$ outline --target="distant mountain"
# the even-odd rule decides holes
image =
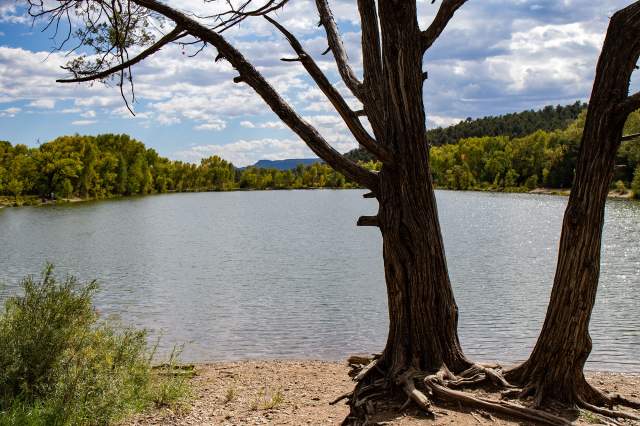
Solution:
[[[299,165],[307,166],[323,161],[318,158],[304,158],[302,159],[295,159],[273,160],[260,160],[252,166],[257,168],[268,169],[288,170],[295,169]]]

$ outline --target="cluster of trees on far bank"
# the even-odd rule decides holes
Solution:
[[[20,197],[26,195],[62,198],[103,198],[116,196],[171,192],[228,190],[237,189],[280,189],[288,188],[353,187],[351,183],[324,163],[302,166],[286,171],[249,167],[242,170],[217,156],[205,158],[198,164],[175,161],[159,156],[155,150],[146,148],[144,144],[125,135],[106,134],[95,136],[64,136],[34,148],[0,141],[0,195]]]
[[[431,162],[434,181],[438,187],[453,189],[480,189],[516,191],[533,189],[538,187],[555,188],[571,188],[578,155],[580,140],[584,126],[586,114],[586,110],[567,127],[551,131],[539,130],[523,137],[495,136],[473,137],[460,140],[458,143],[439,146],[431,148]],[[622,192],[631,187],[635,195],[640,195],[640,139],[624,141],[618,151],[614,179],[614,187]],[[635,112],[629,116],[625,130],[627,134],[640,132],[640,112]]]

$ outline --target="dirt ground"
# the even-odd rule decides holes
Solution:
[[[348,370],[346,363],[315,361],[242,361],[207,364],[197,366],[197,374],[192,380],[192,397],[182,410],[177,411],[159,410],[139,415],[126,422],[125,426],[142,425],[330,425],[340,424],[349,411],[343,401],[335,405],[328,405],[331,401],[352,389],[354,385],[347,374]],[[532,424],[449,404],[435,403],[436,420],[425,417],[416,408],[408,408],[401,414],[383,414],[376,416],[375,420],[389,425],[460,425],[464,426],[493,425],[524,425]],[[638,399],[640,392],[640,375],[625,375],[609,373],[588,373],[590,382],[601,389]],[[581,425],[600,423],[600,418],[582,411],[575,423]],[[618,421],[625,425],[640,424],[629,421]]]

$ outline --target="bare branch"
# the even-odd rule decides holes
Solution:
[[[361,46],[363,58],[363,82],[364,92],[360,100],[364,104],[364,109],[375,134],[378,135],[384,134],[385,112],[383,107],[384,103],[384,74],[381,43],[378,14],[375,0],[358,0],[358,9],[361,21]]]
[[[84,82],[103,79],[111,75],[129,68],[138,63],[159,50],[164,46],[186,35],[180,27],[176,26],[173,30],[164,36],[151,46],[133,58],[121,63],[116,66],[100,72],[87,75],[83,77],[78,77],[70,79],[59,79],[55,82],[64,83]]]
[[[369,89],[373,87],[382,87],[383,70],[378,19],[375,0],[358,0],[358,8],[361,19],[361,25],[362,29],[361,42],[363,55],[364,75],[364,80],[363,84]]]
[[[354,181],[377,192],[378,186],[378,175],[349,160],[329,145],[313,126],[297,114],[292,108],[276,91],[244,56],[223,37],[218,33],[210,29],[193,19],[167,5],[156,0],[131,0],[135,3],[162,15],[176,23],[191,35],[209,43],[237,70],[243,81],[249,85],[263,99],[282,121],[304,141],[313,152],[335,169]]]
[[[333,54],[340,74],[345,84],[358,99],[361,99],[362,84],[358,79],[355,73],[348,63],[348,58],[334,18],[328,4],[328,0],[315,0],[320,17],[320,23],[325,29],[329,46]]]
[[[308,55],[300,43],[293,34],[276,21],[268,16],[263,17],[277,28],[287,39],[294,50],[298,55],[298,59],[328,99],[332,104],[356,139],[362,146],[383,162],[390,162],[392,158],[389,152],[372,138],[363,126],[358,117],[358,114],[350,108],[344,99],[327,78],[309,54]]]
[[[442,0],[442,3],[432,23],[421,35],[421,41],[423,52],[429,49],[441,34],[455,13],[467,0]],[[436,0],[432,0],[433,4]]]

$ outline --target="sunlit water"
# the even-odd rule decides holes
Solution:
[[[150,329],[153,336],[162,334],[162,351],[176,344],[186,343],[183,359],[190,361],[249,358],[307,358],[340,359],[350,354],[382,350],[386,338],[387,316],[379,231],[371,228],[355,228],[357,216],[376,212],[375,201],[361,199],[361,191],[332,190],[177,194],[49,207],[1,209],[0,217],[0,299],[16,291],[20,277],[38,272],[46,261],[54,262],[59,273],[72,273],[85,280],[97,278],[102,286],[96,303],[103,316]],[[466,353],[476,360],[512,362],[527,358],[543,321],[554,272],[561,221],[567,198],[541,195],[522,195],[440,191],[437,196],[451,277],[460,311],[460,336]],[[610,201],[607,207],[601,283],[591,325],[594,344],[588,367],[595,370],[640,371],[640,202]]]

